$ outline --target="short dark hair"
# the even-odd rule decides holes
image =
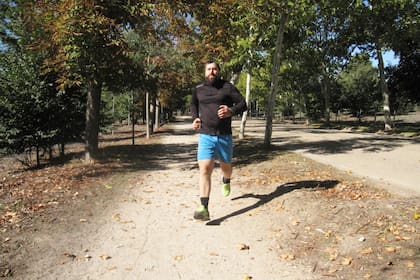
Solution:
[[[219,63],[213,60],[209,60],[205,62],[205,66],[207,66],[209,64],[213,64],[214,63],[220,72],[220,65],[218,64]]]

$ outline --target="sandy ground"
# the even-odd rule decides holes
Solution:
[[[191,134],[189,121],[170,125],[169,130],[132,150],[142,161],[136,165],[127,165],[123,171],[110,174],[94,188],[77,194],[78,199],[61,208],[47,210],[34,219],[32,225],[24,232],[12,237],[7,231],[1,236],[7,245],[6,264],[2,268],[7,279],[243,279],[300,279],[416,279],[420,275],[419,222],[412,217],[418,206],[419,197],[407,198],[392,196],[382,190],[372,189],[348,178],[330,166],[324,166],[295,154],[284,153],[277,150],[263,154],[255,154],[256,142],[236,147],[241,156],[236,159],[232,195],[228,198],[222,197],[218,183],[222,174],[217,168],[213,176],[214,184],[210,205],[211,220],[208,224],[193,220],[192,215],[199,202],[197,185],[198,171],[195,160],[197,135]]]
[[[198,205],[197,172],[195,161],[195,136],[179,134],[162,139],[163,148],[148,164],[152,170],[131,174],[126,182],[117,176],[113,179],[114,183],[107,183],[111,199],[97,197],[78,209],[74,209],[73,215],[59,215],[51,221],[45,221],[50,225],[38,232],[35,228],[29,255],[24,255],[25,269],[15,273],[15,279],[243,279],[248,275],[255,279],[312,279],[309,272],[313,267],[285,262],[278,262],[279,257],[274,249],[276,245],[271,230],[276,224],[269,215],[257,214],[252,216],[244,214],[225,220],[217,226],[208,226],[192,219],[193,212]],[[211,217],[220,217],[253,204],[249,199],[233,201],[223,197],[216,186],[211,201]],[[234,189],[232,196],[240,196],[249,190]],[[214,180],[220,176],[219,170],[215,170]],[[186,129],[184,124],[174,129]],[[165,167],[156,171],[155,165]],[[118,187],[114,184],[125,184]],[[67,224],[72,227],[62,227]]]

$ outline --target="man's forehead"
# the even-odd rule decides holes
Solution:
[[[219,70],[220,69],[218,64],[215,62],[214,62],[210,61],[212,62],[207,62],[205,65],[205,69],[215,69]]]
[[[217,65],[214,63],[210,63],[212,64],[208,64],[207,63],[206,68],[217,68]]]

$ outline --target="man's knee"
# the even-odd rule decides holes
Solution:
[[[204,175],[210,175],[212,173],[214,164],[213,160],[201,160],[200,159],[199,164],[200,173]]]

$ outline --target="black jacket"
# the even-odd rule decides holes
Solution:
[[[231,121],[231,117],[223,119],[220,119],[217,114],[220,105],[227,105],[232,112],[232,115],[240,114],[247,110],[246,102],[236,87],[224,80],[219,80],[212,84],[207,81],[197,86],[195,91],[192,96],[190,107],[193,120],[199,117],[201,120],[201,126],[198,133],[213,135],[227,135],[232,134]]]

